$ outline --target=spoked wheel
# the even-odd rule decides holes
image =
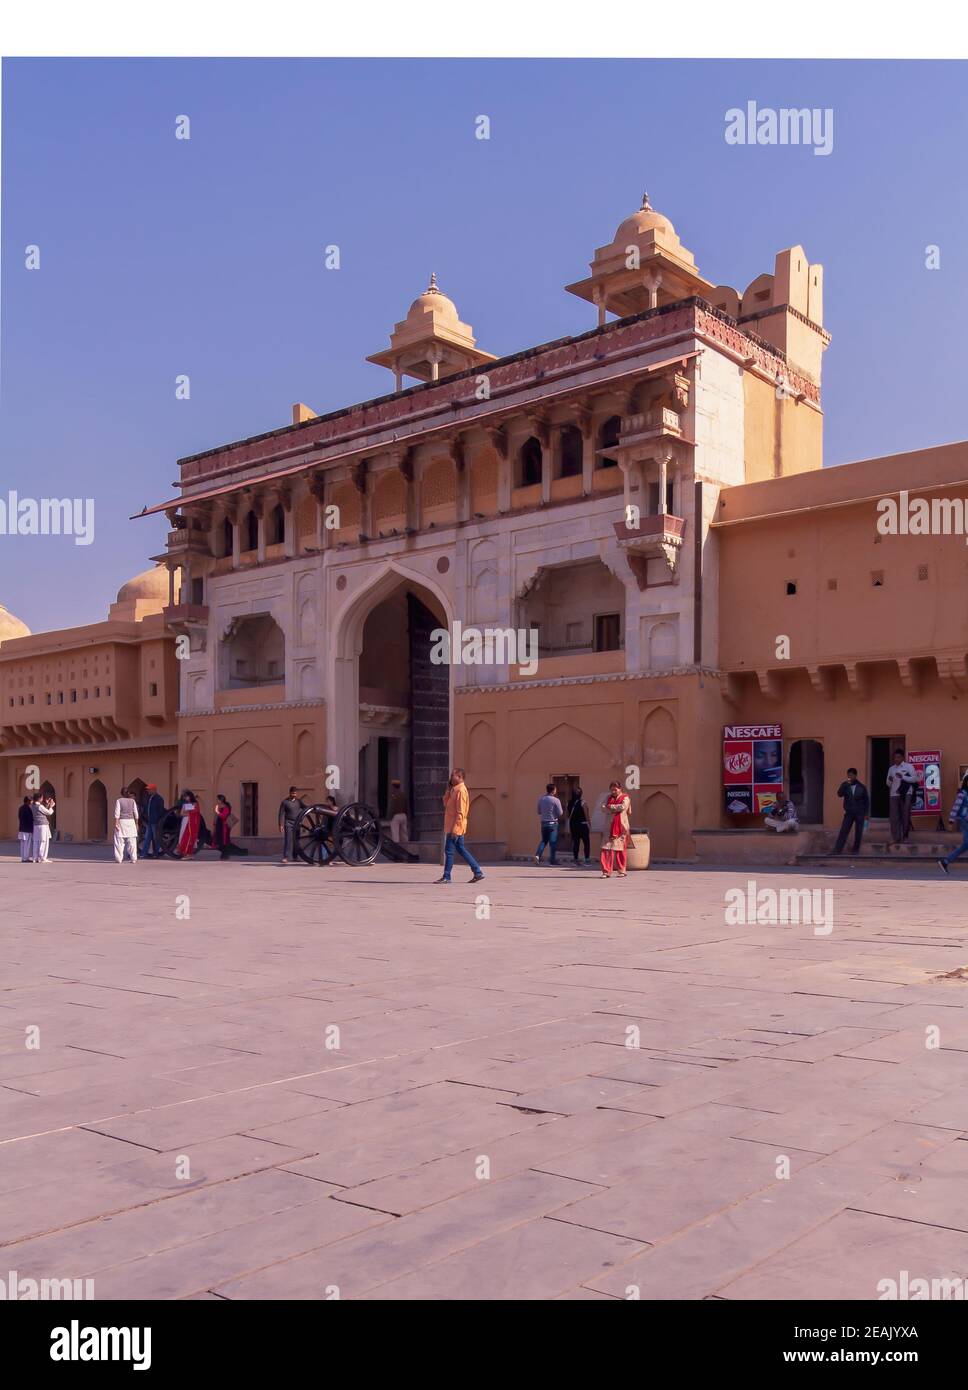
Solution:
[[[352,866],[362,866],[372,864],[380,853],[382,836],[378,819],[374,812],[362,804],[357,803],[346,806],[337,816],[333,830],[333,841],[336,852],[345,863]]]
[[[165,857],[175,857],[180,836],[181,826],[181,818],[176,808],[166,812],[159,825],[159,836],[162,852]]]
[[[333,816],[326,813],[320,805],[309,806],[301,815],[296,827],[295,851],[297,858],[310,865],[320,866],[326,862],[333,822]]]

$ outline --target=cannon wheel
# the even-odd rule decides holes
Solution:
[[[181,819],[177,807],[167,810],[160,823],[160,839],[162,852],[165,857],[175,858],[181,830]]]
[[[307,807],[300,816],[296,828],[295,853],[298,859],[310,865],[320,866],[327,861],[323,848],[331,849],[330,840],[334,817],[317,804]]]
[[[343,808],[338,815],[333,826],[333,844],[335,851],[346,864],[353,866],[365,866],[373,863],[379,855],[382,844],[382,835],[378,818],[372,810],[361,803],[353,803]]]

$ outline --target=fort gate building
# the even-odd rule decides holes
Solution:
[[[590,331],[497,359],[484,352],[433,279],[371,360],[394,372],[395,393],[322,416],[300,405],[288,427],[181,459],[181,495],[161,505],[173,526],[161,561],[174,574],[169,624],[192,644],[180,678],[179,759],[182,779],[208,799],[223,790],[240,811],[245,835],[273,833],[279,800],[291,782],[319,796],[336,768],[341,798],[364,798],[383,810],[393,776],[410,788],[414,837],[440,840],[440,797],[450,763],[464,765],[472,793],[471,838],[498,853],[526,850],[534,837],[534,799],[551,775],[565,788],[579,779],[592,801],[629,765],[642,768],[632,820],[648,826],[659,855],[693,855],[695,825],[719,825],[718,744],[727,688],[720,658],[719,552],[713,534],[721,490],[821,468],[822,273],[798,246],[778,254],[773,275],[760,275],[743,295],[704,279],[669,221],[644,200],[570,290],[594,306]],[[538,671],[515,665],[433,664],[432,633],[459,623],[479,629],[537,630]]]

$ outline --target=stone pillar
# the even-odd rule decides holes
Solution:
[[[513,485],[508,437],[504,427],[499,426],[489,432],[489,441],[497,454],[499,459],[498,472],[498,514],[507,513],[511,507],[511,494]]]
[[[315,525],[315,544],[318,552],[328,548],[330,541],[330,534],[325,525],[325,505],[326,489],[325,478],[323,474],[314,474],[310,482],[310,492],[316,502]]]
[[[287,558],[293,558],[296,553],[296,516],[291,489],[287,487],[279,488],[278,499],[284,510],[284,552]]]
[[[232,527],[232,569],[238,569],[240,564],[241,545],[240,538],[240,526],[239,521],[240,509],[236,503],[227,513]]]
[[[595,433],[591,410],[585,407],[578,413],[578,425],[582,434],[582,496],[589,496],[593,490],[593,478],[596,461],[595,442]]]
[[[353,473],[353,480],[359,494],[361,507],[360,528],[360,533],[368,538],[372,536],[372,497],[371,478],[366,460],[362,459],[356,466]]]
[[[541,499],[543,505],[551,501],[551,482],[558,473],[558,463],[560,452],[560,430],[556,427],[546,430],[542,439],[542,454]]]
[[[459,433],[450,444],[450,452],[455,470],[456,516],[458,524],[470,520],[470,482],[463,436]]]

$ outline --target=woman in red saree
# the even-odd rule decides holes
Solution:
[[[231,852],[231,830],[232,808],[223,794],[218,794],[215,809],[215,823],[213,831],[212,847],[220,852],[220,860],[227,860]]]
[[[180,813],[182,820],[177,852],[178,857],[186,858],[194,855],[197,848],[201,822],[201,813],[195,794],[187,790],[183,795]]]
[[[602,876],[610,879],[614,865],[619,877],[625,877],[627,872],[627,848],[631,838],[629,826],[630,799],[624,792],[618,782],[611,782],[609,789],[609,797],[602,807],[607,816],[607,832],[602,842],[601,851]]]

